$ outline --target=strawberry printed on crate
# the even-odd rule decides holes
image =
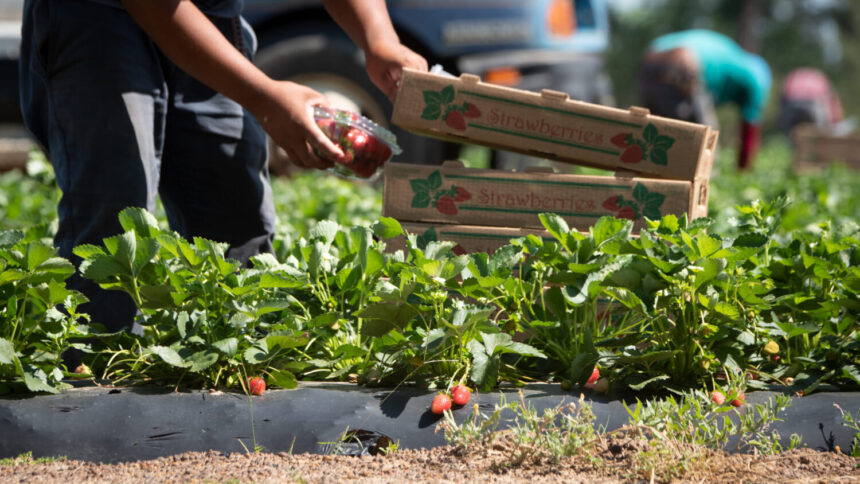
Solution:
[[[634,164],[647,160],[658,165],[667,165],[668,161],[668,151],[673,145],[675,141],[673,137],[658,133],[656,126],[652,123],[648,123],[643,130],[641,139],[634,136],[633,133],[619,133],[613,136],[610,141],[613,145],[623,150],[620,155],[620,159],[623,163]]]
[[[610,142],[617,147],[622,148],[626,148],[628,145],[627,141],[627,137],[630,136],[630,133],[620,133],[610,138]]]
[[[455,92],[453,85],[448,85],[439,91],[431,90],[423,91],[423,97],[425,104],[421,117],[426,120],[433,121],[440,119],[444,121],[447,126],[458,131],[464,131],[467,127],[467,119],[479,118],[482,114],[479,108],[475,104],[465,101],[461,103],[455,103]]]
[[[660,209],[665,199],[665,195],[657,192],[649,192],[647,188],[640,181],[633,189],[632,199],[627,199],[622,195],[613,195],[602,202],[602,207],[606,210],[614,214],[617,218],[625,218],[631,220],[636,220],[642,217],[646,217],[653,220],[661,219],[662,215]]]
[[[410,180],[410,185],[414,193],[411,205],[414,208],[426,208],[432,206],[440,213],[450,216],[456,215],[458,211],[457,203],[467,201],[471,199],[471,195],[466,189],[452,185],[450,188],[442,188],[442,177],[440,171],[436,170],[425,179],[414,179]]]

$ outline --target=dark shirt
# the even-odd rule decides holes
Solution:
[[[199,7],[205,14],[217,17],[234,17],[239,16],[244,5],[244,0],[193,0],[193,3]],[[120,0],[89,0],[91,1],[119,8],[123,8]]]

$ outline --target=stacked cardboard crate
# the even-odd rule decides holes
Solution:
[[[402,78],[392,121],[405,129],[431,137],[481,145],[569,163],[615,171],[615,176],[585,176],[530,170],[522,172],[470,169],[457,162],[434,166],[388,163],[384,173],[383,215],[402,221],[408,231],[429,239],[454,240],[463,251],[493,251],[513,238],[531,234],[545,237],[538,214],[550,211],[563,217],[570,227],[585,231],[603,215],[633,219],[635,231],[644,227],[644,217],[656,219],[669,213],[694,218],[707,215],[707,192],[717,133],[707,126],[652,116],[643,108],[618,109],[570,100],[567,94],[544,90],[540,94],[483,83],[477,76],[465,74],[457,78],[407,70]]]
[[[792,138],[795,148],[795,168],[799,171],[803,171],[819,169],[833,161],[841,162],[854,169],[860,170],[860,133],[856,132],[848,135],[838,136],[829,133],[811,124],[806,124],[796,127],[792,132]]]

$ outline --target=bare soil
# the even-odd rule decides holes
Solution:
[[[223,454],[218,452],[188,453],[155,459],[109,465],[70,460],[36,463],[26,458],[18,459],[10,465],[0,465],[0,483],[97,483],[296,482],[436,482],[448,483],[569,482],[573,483],[632,482],[796,482],[835,483],[860,482],[860,459],[808,449],[793,450],[776,456],[763,456],[728,454],[699,449],[679,449],[662,459],[651,454],[649,459],[641,459],[648,447],[647,442],[606,440],[596,452],[602,457],[598,460],[579,457],[565,458],[558,462],[529,460],[514,466],[506,449],[475,449],[467,452],[453,447],[442,447],[426,450],[401,450],[389,455],[354,457],[329,455],[270,453]]]

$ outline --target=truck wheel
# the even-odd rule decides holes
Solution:
[[[438,164],[442,161],[442,143],[409,133],[390,124],[392,105],[385,95],[370,81],[365,71],[363,53],[335,26],[317,25],[311,28],[303,28],[299,33],[288,28],[289,35],[261,47],[256,56],[256,63],[265,73],[276,79],[288,80],[306,85],[326,95],[336,107],[358,112],[393,131],[403,152],[395,161],[411,163]],[[273,175],[288,175],[299,168],[290,163],[285,152],[270,141],[269,166]]]

